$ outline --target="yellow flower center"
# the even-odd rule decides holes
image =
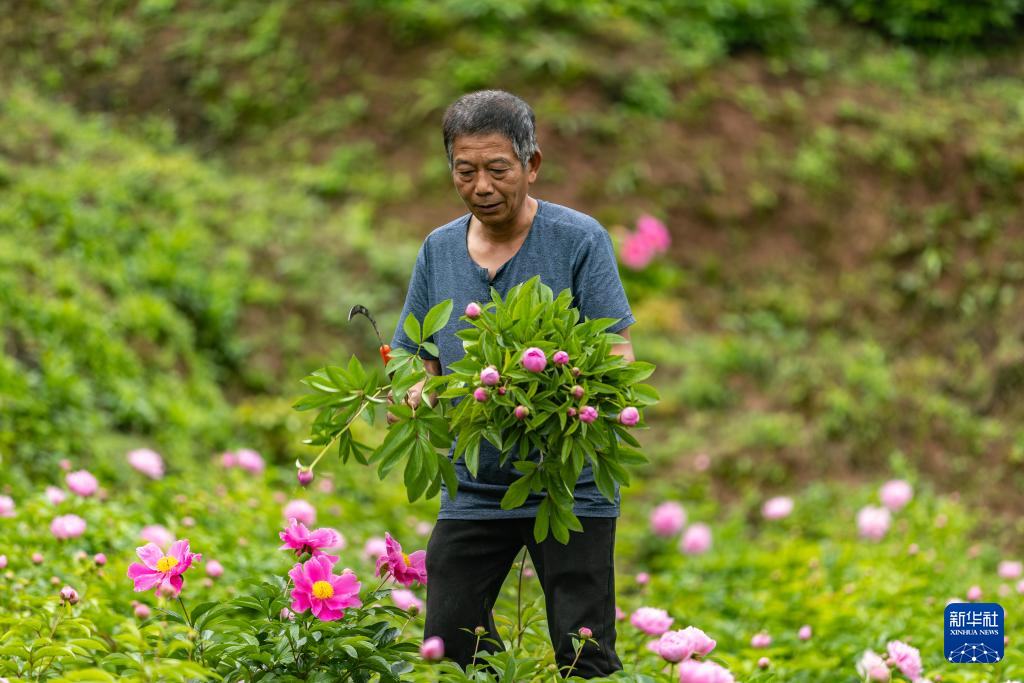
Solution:
[[[407,566],[411,566],[411,562],[408,554],[404,553],[403,552],[403,557],[405,565]]]
[[[163,556],[156,563],[157,570],[161,572],[167,572],[178,564],[178,559],[172,556]]]
[[[327,599],[333,597],[334,591],[332,585],[326,581],[318,581],[313,584],[312,592],[315,597],[321,599]]]

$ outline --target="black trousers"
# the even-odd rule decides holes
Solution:
[[[424,637],[440,636],[445,644],[445,655],[465,668],[472,660],[477,637],[459,629],[483,626],[490,637],[500,642],[492,611],[502,585],[523,546],[527,548],[544,592],[549,633],[558,666],[568,667],[576,655],[570,635],[585,626],[591,629],[601,648],[589,643],[584,648],[571,674],[587,678],[608,675],[623,668],[615,652],[614,542],[616,518],[580,517],[584,532],[571,532],[569,543],[563,546],[551,535],[538,545],[533,538],[533,519],[464,520],[438,519],[428,543],[426,561],[428,578]],[[481,639],[480,650],[495,651],[498,647]]]

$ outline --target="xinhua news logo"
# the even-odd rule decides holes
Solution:
[[[998,603],[952,603],[945,608],[945,658],[952,663],[995,663],[1002,660],[1004,653],[1004,631],[1005,611]]]

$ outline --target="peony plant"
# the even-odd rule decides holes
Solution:
[[[604,331],[617,320],[608,318],[581,320],[568,288],[556,296],[537,276],[511,289],[504,301],[492,287],[490,303],[470,303],[461,319],[471,324],[458,332],[465,350],[464,358],[448,366],[448,374],[428,377],[418,354],[420,348],[436,356],[439,349],[428,339],[447,324],[453,309],[451,299],[437,304],[421,322],[407,315],[402,328],[418,345],[417,354],[395,348],[386,367],[391,383],[375,370],[367,372],[353,355],[346,368],[327,366],[302,380],[315,392],[296,401],[297,410],[319,409],[308,444],[324,446],[311,464],[295,463],[301,472],[312,472],[327,451],[336,445],[343,463],[351,456],[364,464],[376,464],[381,479],[402,462],[409,501],[438,494],[442,481],[453,498],[458,494],[453,462],[462,457],[473,476],[477,473],[481,440],[485,439],[500,450],[502,466],[510,460],[521,475],[509,488],[500,505],[507,510],[522,506],[531,491],[545,494],[535,519],[534,535],[538,543],[550,534],[567,544],[570,530],[583,530],[572,510],[574,487],[586,462],[591,463],[596,484],[606,498],[613,500],[616,484],[629,484],[626,466],[646,462],[630,429],[644,426],[641,409],[659,401],[655,388],[642,383],[654,370],[652,363],[632,362],[611,353],[612,346],[627,341],[619,335]],[[395,420],[376,449],[355,440],[349,426],[361,415],[372,425],[376,411],[384,405]],[[436,406],[424,401],[414,408],[402,401],[410,388],[423,380],[422,395],[439,392]],[[454,437],[457,443],[451,459],[446,455]],[[396,404],[385,405],[389,390]]]

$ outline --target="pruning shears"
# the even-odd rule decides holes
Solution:
[[[351,321],[355,315],[361,314],[365,316],[371,323],[380,343],[379,352],[385,365],[391,360],[390,353],[391,347],[383,341],[376,323],[368,309],[364,306],[357,304],[350,309],[347,320]]]

